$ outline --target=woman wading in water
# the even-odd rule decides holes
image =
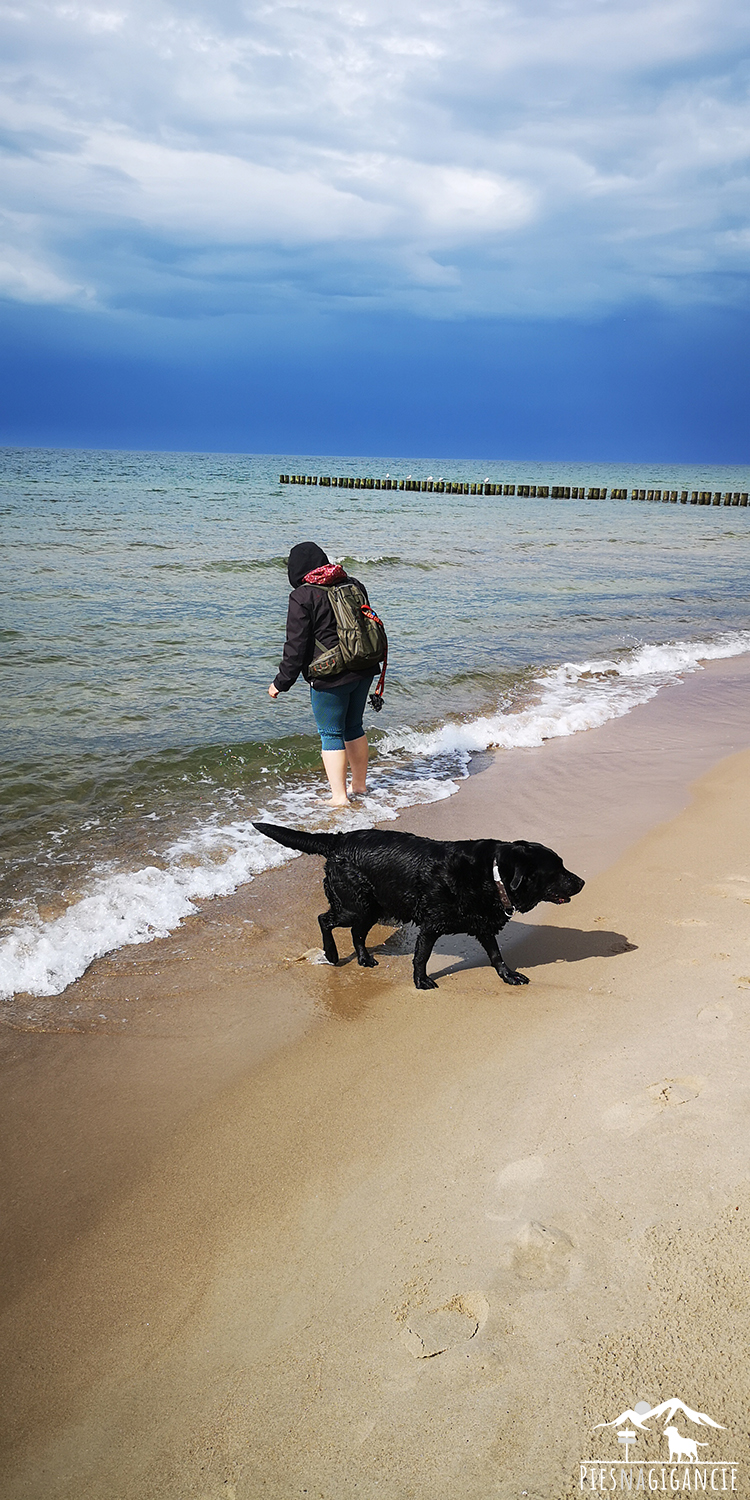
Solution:
[[[368,760],[368,745],[363,726],[363,715],[367,697],[375,672],[371,666],[361,671],[346,669],[333,675],[311,678],[310,665],[322,646],[329,652],[337,647],[339,638],[333,608],[326,594],[326,587],[347,583],[356,584],[367,601],[367,592],[359,581],[348,576],[339,565],[331,564],[322,549],[314,543],[306,542],[293,547],[288,558],[288,576],[292,589],[289,601],[285,644],[280,669],[267,692],[274,699],[290,689],[301,673],[310,685],[312,710],[321,739],[323,763],[331,789],[331,806],[347,806],[347,762],[351,772],[351,796],[365,795]]]

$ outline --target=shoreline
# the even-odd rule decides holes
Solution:
[[[365,800],[354,803],[343,819],[321,801],[320,768],[301,786],[293,774],[268,797],[260,796],[251,771],[237,819],[208,805],[201,820],[161,848],[132,849],[126,840],[116,859],[90,869],[78,891],[74,883],[64,900],[52,892],[35,897],[38,921],[24,915],[24,892],[17,892],[17,923],[9,922],[0,946],[0,1013],[11,998],[60,996],[95,963],[124,948],[137,947],[181,930],[187,918],[207,909],[207,902],[234,894],[272,868],[287,864],[291,854],[255,832],[253,821],[289,822],[326,831],[395,821],[400,813],[454,796],[465,777],[488,765],[493,752],[502,753],[503,768],[524,788],[531,768],[527,752],[557,739],[568,739],[622,717],[712,663],[750,655],[750,632],[739,631],[714,641],[641,646],[616,664],[607,656],[540,670],[530,685],[530,701],[495,704],[495,710],[455,720],[448,718],[432,730],[392,727],[375,746],[369,790]],[[164,807],[143,815],[150,831],[163,819]],[[31,1001],[30,1021],[45,1012]],[[44,865],[50,854],[37,852]]]
[[[376,740],[368,795],[341,818],[322,801],[319,764],[300,778],[300,766],[268,788],[256,774],[270,770],[240,756],[242,788],[236,806],[222,805],[221,787],[210,780],[184,827],[183,776],[161,788],[150,811],[141,803],[141,827],[119,830],[104,817],[106,833],[96,858],[92,847],[75,852],[77,829],[64,826],[48,834],[55,847],[18,848],[20,886],[5,881],[10,907],[0,947],[0,1001],[26,993],[42,997],[61,993],[101,957],[173,931],[211,899],[231,894],[268,869],[288,862],[289,853],[256,833],[252,823],[261,820],[328,830],[391,821],[404,809],[427,805],[455,794],[467,770],[476,771],[494,751],[527,750],[558,738],[569,738],[623,716],[701,666],[749,654],[750,631],[732,631],[711,640],[637,646],[620,657],[596,656],[541,669],[506,701],[502,696],[490,707],[455,718],[448,711],[435,726],[414,729],[407,723],[390,727]],[[69,868],[66,889],[53,889],[70,861],[82,860],[78,881]],[[522,785],[528,768],[525,753],[518,762]]]
[[[497,983],[480,951],[463,939],[442,939],[431,965],[441,987],[426,999],[411,988],[410,955],[374,942],[382,967],[373,972],[308,963],[320,908],[320,861],[301,858],[209,906],[170,937],[99,960],[66,994],[3,1015],[6,1246],[3,1255],[6,1340],[14,1356],[5,1398],[18,1447],[9,1467],[8,1496],[232,1497],[320,1492],[345,1496],[351,1464],[367,1458],[359,1487],[364,1495],[518,1495],[522,1477],[544,1494],[561,1466],[555,1431],[580,1428],[562,1377],[597,1422],[652,1391],[612,1388],[616,1339],[618,1379],[639,1368],[627,1328],[669,1301],[666,1236],[682,1195],[697,1246],[736,1246],[730,1213],[747,1211],[742,1052],[749,1028],[738,974],[729,1001],[715,978],[739,950],[747,844],[742,841],[750,724],[750,656],[714,662],[620,719],[535,750],[501,752],[445,801],[408,809],[390,826],[443,837],[536,837],[556,848],[588,884],[568,909],[538,908],[503,941],[533,983],[519,993]],[[704,1385],[693,1388],[687,1354],[673,1368],[684,1399],[704,1410],[734,1413],[737,1381],[722,1393],[684,1319],[680,1326]],[[540,1474],[530,1471],[532,1374],[543,1383],[548,1413]],[[451,1421],[472,1434],[468,1481],[456,1479]],[[576,1164],[550,1171],[576,1117]],[[626,1146],[643,1132],[654,1154],[646,1176]],[[509,1402],[518,1433],[503,1428],[502,1453],[486,1446]],[[456,1333],[440,1356],[416,1357],[414,1341],[446,1338]],[[616,1309],[589,1281],[602,1273],[618,1285]],[[661,1197],[659,1171],[677,1174],[674,1208]],[[640,1275],[661,1256],[662,1273],[647,1297]],[[695,1301],[692,1247],[677,1265]],[[640,1379],[657,1379],[656,1335]],[[565,1348],[553,1377],[541,1356]],[[613,1179],[602,1143],[618,1158]]]

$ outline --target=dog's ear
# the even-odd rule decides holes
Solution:
[[[512,892],[516,892],[519,888],[528,872],[528,861],[525,855],[525,850],[522,842],[516,841],[512,848],[512,855],[514,867],[508,888]]]
[[[496,865],[507,890],[511,892],[517,891],[527,872],[527,863],[524,857],[523,846],[518,843],[497,842],[495,853]]]

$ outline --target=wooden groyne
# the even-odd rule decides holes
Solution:
[[[385,478],[279,474],[279,483],[357,489],[445,493],[459,495],[487,495],[576,499],[617,499],[661,503],[744,507],[748,506],[748,492],[679,491],[661,488],[639,489],[554,485],[477,482],[454,482],[441,479],[392,479],[389,475]]]

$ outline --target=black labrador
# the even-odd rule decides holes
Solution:
[[[427,976],[426,966],[438,936],[450,933],[467,933],[478,939],[500,977],[508,984],[528,984],[528,978],[505,964],[496,937],[515,911],[528,912],[541,901],[565,904],[584,887],[583,879],[566,870],[558,854],[540,844],[527,841],[502,842],[491,839],[443,842],[403,833],[371,829],[338,834],[310,833],[258,822],[255,829],[283,845],[326,857],[324,888],[330,909],[319,917],[325,956],[332,965],[338,963],[338,952],[332,933],[335,927],[350,927],[358,964],[370,967],[378,963],[365,946],[368,933],[376,922],[389,919],[416,924],[419,930],[413,959],[414,983],[419,990],[437,988],[435,981]]]

